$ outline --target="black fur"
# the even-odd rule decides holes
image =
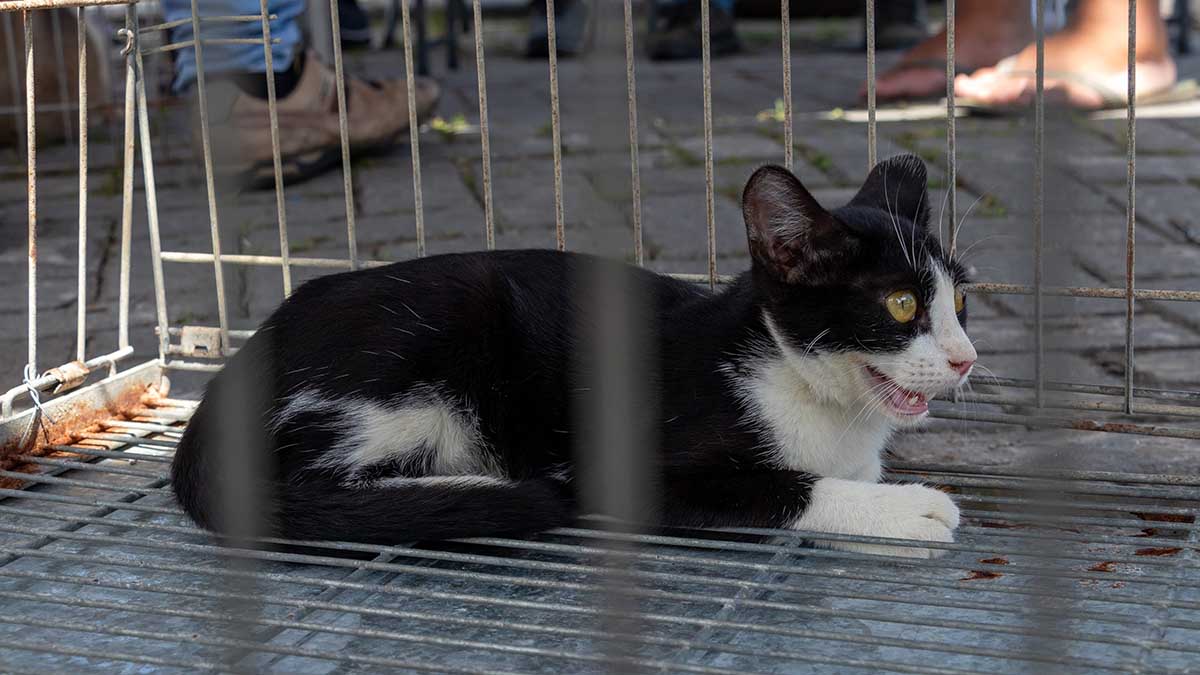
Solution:
[[[720,292],[576,253],[509,251],[438,256],[320,278],[303,285],[273,313],[212,383],[180,443],[172,469],[173,486],[182,508],[201,526],[225,533],[244,517],[257,517],[266,533],[301,539],[339,539],[384,544],[423,539],[526,532],[568,523],[577,513],[579,477],[572,475],[578,438],[574,414],[593,375],[578,345],[597,328],[577,284],[598,273],[626,275],[632,291],[649,302],[651,351],[658,356],[643,375],[655,399],[651,448],[657,497],[645,518],[677,526],[786,526],[803,511],[815,476],[781,469],[767,457],[762,432],[748,426],[722,366],[739,363],[735,355],[772,350],[763,317],[768,311],[791,346],[801,350],[826,330],[815,350],[896,351],[929,326],[927,315],[904,326],[889,318],[881,299],[898,287],[910,287],[927,297],[933,290],[924,258],[913,268],[908,261],[915,254],[934,257],[961,279],[962,272],[927,230],[929,215],[924,166],[912,157],[889,160],[874,171],[851,204],[827,213],[784,168],[763,167],[750,179],[744,201],[753,267]],[[339,471],[312,466],[343,433],[333,412],[315,410],[276,428],[271,422],[293,393],[311,387],[334,401],[391,403],[419,383],[433,383],[475,412],[491,458],[511,484],[473,487],[348,485]],[[246,471],[264,498],[248,514],[221,507]],[[412,462],[374,466],[367,479],[425,475],[429,467]],[[231,391],[248,386],[259,390],[230,407]]]

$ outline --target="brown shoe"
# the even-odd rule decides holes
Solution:
[[[337,163],[342,155],[335,73],[310,52],[300,79],[292,93],[277,101],[281,163],[284,182],[293,182],[311,177]],[[210,109],[228,111],[221,119],[213,118],[212,125],[214,160],[222,173],[232,174],[256,188],[273,186],[274,180],[273,158],[268,102],[238,91],[233,91],[227,96],[228,106],[218,105],[216,97],[210,94]],[[375,153],[392,148],[408,129],[406,87],[403,80],[372,82],[348,76],[346,80],[347,129],[352,156]],[[419,110],[428,115],[440,96],[440,90],[435,82],[421,77],[416,83]]]
[[[414,92],[416,100],[416,110],[418,124],[422,124],[430,118],[440,99],[441,91],[436,81],[430,78],[417,76],[414,85]],[[385,81],[381,83],[388,92],[393,101],[397,111],[405,117],[405,121],[408,121],[407,87],[405,81],[397,79]]]

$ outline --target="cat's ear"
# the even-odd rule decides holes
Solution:
[[[927,189],[927,170],[924,161],[911,153],[890,158],[876,165],[855,197],[851,200],[850,205],[874,207],[895,215],[900,215],[923,227],[927,226],[930,212],[930,204]]]
[[[778,166],[763,166],[751,176],[743,193],[742,205],[750,252],[755,262],[779,281],[790,282],[820,276],[817,269],[833,261],[847,236],[842,227],[830,213],[825,210],[790,171]]]

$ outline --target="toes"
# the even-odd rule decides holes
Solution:
[[[938,490],[921,485],[912,484],[903,487],[909,492],[909,497],[913,508],[910,514],[927,520],[933,521],[950,530],[957,528],[960,520],[959,509],[948,495]]]
[[[886,101],[907,98],[922,98],[945,91],[946,83],[945,73],[936,69],[912,66],[898,68],[885,74],[877,81],[876,92],[877,99]],[[860,92],[861,96],[865,97],[865,86]]]
[[[937,495],[931,498],[933,502],[931,511],[927,515],[928,518],[935,520],[943,525],[951,531],[957,528],[960,522],[960,513],[957,506],[950,497],[939,491],[933,490]]]
[[[953,531],[939,522],[929,519],[925,519],[926,525],[923,526],[921,534],[918,538],[923,541],[946,543],[953,543]],[[943,556],[948,552],[946,549],[934,548],[922,549],[927,554],[923,557],[932,558],[937,558]]]
[[[921,542],[953,543],[953,533],[951,529],[934,520],[927,518],[921,518],[905,525],[893,534],[895,538]],[[940,548],[926,548],[915,543],[910,545],[886,546],[882,545],[872,547],[872,552],[877,554],[919,559],[932,559],[944,556],[948,551]]]

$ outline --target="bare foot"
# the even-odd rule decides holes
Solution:
[[[960,0],[956,27],[956,65],[959,70],[970,71],[993,64],[1026,44],[1032,36],[1027,9],[1019,3],[1003,3],[993,4],[994,0]],[[945,71],[946,49],[946,34],[944,29],[906,52],[900,62],[878,77],[876,88],[877,101],[885,101],[926,98],[945,94],[947,84]],[[860,98],[865,98],[865,84],[860,90]]]
[[[1045,39],[1045,86],[1048,100],[1080,109],[1095,109],[1126,99],[1128,90],[1126,20],[1115,16],[1103,21],[1085,16]],[[960,75],[955,82],[955,95],[980,103],[992,105],[1024,105],[1033,101],[1036,90],[1036,44],[1030,44],[1018,53],[972,75]],[[1140,22],[1136,71],[1138,95],[1143,95],[1167,89],[1176,83],[1176,65],[1167,50],[1165,28],[1156,17],[1144,24]]]

